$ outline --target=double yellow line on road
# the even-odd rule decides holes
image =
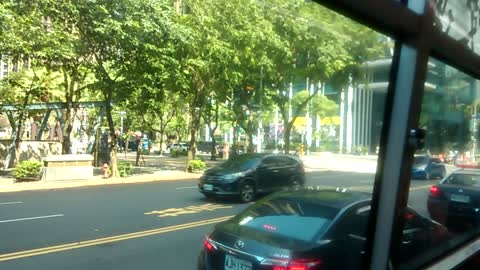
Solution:
[[[0,255],[0,262],[35,256],[63,251],[76,249],[93,246],[115,242],[138,238],[148,236],[165,233],[187,229],[206,225],[213,224],[227,220],[233,216],[222,217],[213,219],[205,220],[182,224],[164,227],[143,231],[125,234],[102,238],[66,244],[41,248],[10,253]]]

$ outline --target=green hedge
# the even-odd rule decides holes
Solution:
[[[132,165],[130,162],[126,161],[122,161],[118,162],[118,170],[120,177],[127,177],[131,175],[132,175]]]
[[[191,172],[200,172],[204,170],[205,170],[206,166],[204,161],[199,159],[193,159],[195,160],[190,160],[188,164],[188,171]]]
[[[15,176],[16,181],[33,180],[40,180],[41,175],[42,163],[38,161],[24,161],[17,165],[13,172],[14,178]]]

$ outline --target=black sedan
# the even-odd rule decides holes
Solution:
[[[204,247],[199,256],[198,270],[298,270],[337,269],[358,269],[361,264],[364,251],[368,218],[370,211],[370,194],[343,190],[326,190],[299,189],[275,193],[259,201],[228,221],[217,224],[204,240]],[[408,208],[405,219],[400,259],[410,258],[447,238],[447,230],[442,225],[425,218]]]
[[[304,186],[305,179],[305,175],[303,162],[297,157],[292,155],[251,153],[252,154],[245,154],[235,155],[218,167],[207,170],[200,179],[198,185],[199,191],[207,197],[222,196],[239,196],[243,202],[249,202],[253,200],[258,193],[265,193],[280,190],[286,187]]]
[[[474,226],[480,224],[480,170],[458,170],[452,173],[438,184],[431,187],[428,199],[428,210],[432,218],[443,224],[453,228],[455,227]]]

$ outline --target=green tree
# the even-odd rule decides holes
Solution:
[[[177,45],[181,44],[183,37],[172,20],[174,11],[170,0],[126,0],[120,1],[94,0],[86,2],[77,3],[79,18],[78,30],[81,38],[95,58],[91,66],[97,81],[94,87],[102,93],[106,108],[106,115],[109,128],[112,170],[114,176],[118,175],[116,167],[116,130],[112,115],[112,103],[129,99],[133,90],[143,88],[162,90],[164,80],[162,76],[173,72],[178,65],[173,55]]]
[[[26,119],[36,113],[27,109],[27,105],[34,102],[38,102],[45,98],[45,93],[49,90],[53,89],[58,85],[56,84],[58,77],[55,76],[59,74],[53,74],[44,69],[37,70],[33,69],[26,69],[12,75],[7,79],[0,82],[0,94],[6,104],[14,104],[16,111],[8,111],[6,112],[13,131],[13,140],[8,149],[7,156],[4,165],[5,169],[13,167],[18,163],[19,159],[18,152],[24,131],[24,124]]]
[[[87,79],[89,72],[86,67],[93,57],[79,38],[77,30],[78,18],[75,7],[70,1],[64,2],[49,0],[17,0],[1,4],[0,11],[3,15],[0,20],[4,26],[0,40],[0,51],[8,52],[8,56],[15,61],[22,60],[34,68],[39,67],[45,67],[54,72],[58,72],[62,74],[63,99],[59,100],[66,104],[65,112],[62,116],[65,128],[63,132],[62,147],[62,153],[71,153],[73,121],[78,108],[77,103],[83,95],[85,89],[89,87],[90,83]],[[50,99],[43,99],[44,103]]]

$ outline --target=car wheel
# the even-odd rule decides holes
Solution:
[[[203,194],[207,200],[211,200],[215,198],[215,195],[213,194]]]
[[[240,190],[240,197],[241,201],[246,203],[249,202],[253,201],[253,200],[255,196],[255,189],[252,183],[248,182],[246,182],[242,184]]]
[[[290,186],[294,188],[298,188],[302,186],[303,186],[303,184],[300,178],[300,176],[296,175],[292,177],[290,184]]]

